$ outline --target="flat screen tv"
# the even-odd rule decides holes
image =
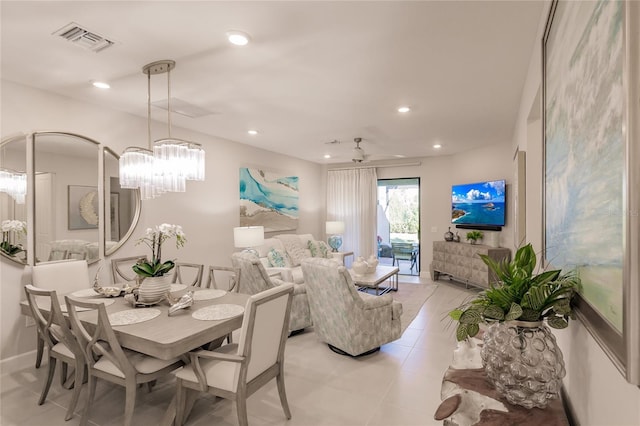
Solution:
[[[505,193],[505,180],[494,180],[475,183],[452,185],[452,206],[451,210],[452,218],[452,223],[458,228],[493,230],[501,230],[501,227],[505,225],[506,214]]]

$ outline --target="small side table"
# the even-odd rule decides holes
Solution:
[[[330,252],[332,258],[338,259],[344,266],[345,261],[345,257],[354,255],[354,251],[349,251],[343,252],[339,251],[337,252]]]

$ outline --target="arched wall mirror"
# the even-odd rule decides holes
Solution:
[[[89,264],[99,260],[99,178],[98,174],[99,154],[99,143],[88,138],[73,134],[49,132],[37,132],[33,134],[34,148],[34,169],[35,173],[34,190],[35,255],[36,263],[48,261],[68,259],[86,259]]]
[[[27,263],[26,247],[35,247],[34,263],[63,259],[86,259],[88,263],[97,262],[102,255],[111,255],[130,237],[138,221],[141,207],[139,191],[121,188],[118,179],[118,155],[95,141],[84,136],[65,132],[35,132],[28,136],[22,135],[6,139],[0,145],[2,176],[33,169],[33,209],[28,209],[30,198],[27,193],[26,203],[20,205],[13,196],[0,185],[0,218],[2,222],[13,221],[28,222],[28,210],[32,210],[33,228],[26,236],[11,232],[9,237],[14,245],[21,244],[25,250],[12,255],[0,248],[0,254],[16,262]],[[33,148],[31,157],[27,148],[30,142]],[[104,215],[98,214],[104,207]],[[26,240],[33,241],[31,246]]]
[[[26,253],[27,243],[26,224],[27,218],[27,204],[26,199],[27,179],[26,153],[27,141],[25,134],[9,137],[0,143],[0,222],[2,229],[2,240],[0,244],[0,255],[19,263],[27,263]]]
[[[138,221],[141,208],[141,202],[138,190],[122,188],[119,182],[119,156],[110,149],[105,147],[104,150],[104,171],[105,205],[105,255],[110,255],[126,242],[133,232]]]

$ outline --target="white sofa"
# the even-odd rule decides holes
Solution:
[[[304,282],[304,279],[300,263],[303,259],[312,257],[311,252],[308,247],[308,241],[319,241],[311,234],[282,234],[269,238],[265,239],[264,244],[254,248],[258,253],[261,262],[270,276],[280,275],[283,281],[300,284]],[[277,267],[271,266],[268,255],[272,247],[283,253],[287,253],[291,266],[287,267]],[[344,253],[337,253],[329,252],[329,257],[344,263]]]

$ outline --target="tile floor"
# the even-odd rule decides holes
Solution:
[[[323,425],[352,426],[396,425],[401,426],[442,424],[433,420],[433,414],[440,401],[439,393],[442,376],[450,362],[455,343],[454,329],[445,316],[447,312],[458,305],[474,291],[456,283],[441,281],[433,296],[427,301],[400,339],[382,347],[378,353],[355,359],[334,354],[310,330],[287,340],[285,372],[288,399],[293,418],[287,421],[282,412],[274,380],[248,399],[249,424],[254,425],[319,426]],[[38,406],[37,401],[46,368],[31,367],[1,375],[0,424],[4,426],[33,426],[78,425],[80,420],[79,412],[68,422],[64,422],[64,413],[72,392],[61,388],[57,375],[45,405]],[[150,394],[143,387],[139,390],[133,424],[157,424],[173,396],[174,388],[171,377],[159,382]],[[104,426],[121,425],[124,405],[124,392],[122,388],[99,381],[89,424]],[[187,422],[188,425],[237,425],[235,405],[228,401],[205,396],[198,400]],[[401,277],[402,282],[418,282],[419,277]],[[79,401],[79,409],[83,408],[84,394]]]
[[[399,266],[399,275],[413,276],[416,277],[420,275],[420,271],[416,268],[411,269],[411,262],[406,260],[402,260],[397,262],[395,266]],[[393,258],[389,258],[381,257],[379,260],[379,264],[383,265],[392,266],[393,262]]]

